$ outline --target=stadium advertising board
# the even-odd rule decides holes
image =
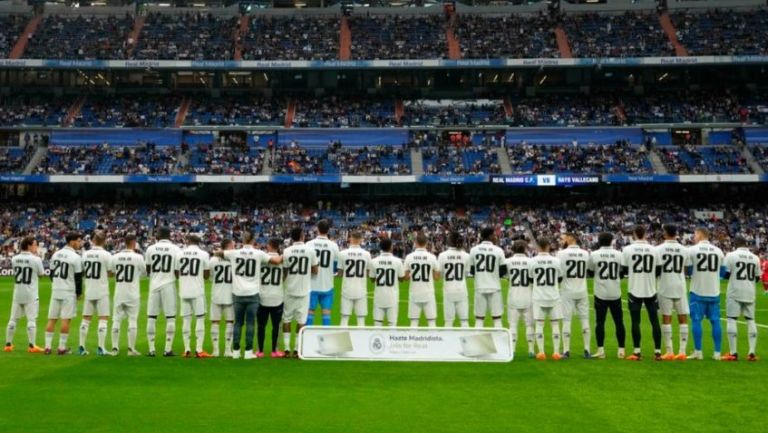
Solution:
[[[302,329],[299,336],[299,354],[301,359],[312,360],[387,361],[478,362],[508,362],[513,360],[510,330],[503,328],[421,328],[395,327],[391,328],[373,327],[321,327],[309,326]]]

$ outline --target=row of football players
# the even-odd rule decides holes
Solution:
[[[586,278],[594,272],[598,357],[604,357],[604,322],[609,310],[616,324],[620,358],[625,356],[620,281],[626,275],[629,279],[629,302],[634,352],[628,359],[640,359],[640,311],[644,305],[650,316],[657,359],[684,359],[688,336],[687,317],[691,309],[695,344],[694,358],[701,359],[701,321],[705,316],[712,322],[716,359],[720,359],[719,298],[720,268],[723,263],[730,273],[727,298],[728,332],[732,352],[726,359],[736,359],[736,319],[743,314],[749,326],[750,359],[755,359],[754,291],[759,262],[741,238],[736,240],[738,249],[727,256],[708,242],[706,229],[696,230],[696,246],[687,249],[677,242],[674,226],[664,226],[666,242],[654,248],[646,242],[643,227],[635,229],[636,242],[619,252],[611,248],[612,235],[600,235],[600,249],[590,253],[578,247],[576,236],[563,234],[564,248],[551,257],[549,240],[539,239],[539,255],[529,260],[525,241],[514,243],[514,255],[507,259],[496,245],[492,228],[481,231],[482,242],[466,253],[457,234],[450,235],[450,248],[436,257],[426,250],[427,240],[423,233],[416,236],[416,249],[402,261],[391,254],[391,241],[381,241],[381,255],[374,259],[360,247],[362,235],[352,232],[349,249],[342,251],[328,237],[328,222],[318,223],[318,236],[305,245],[301,228],[291,231],[293,245],[278,255],[279,240],[271,240],[267,253],[253,248],[253,237],[247,233],[239,250],[228,240],[212,258],[198,246],[199,240],[191,235],[184,250],[171,243],[169,229],[158,230],[158,242],[148,248],[144,257],[135,252],[135,238],[125,238],[126,249],[112,256],[102,248],[103,235],[94,235],[94,247],[79,258],[80,234],[69,234],[66,247],[55,253],[51,260],[52,296],[44,350],[49,354],[56,322],[62,320],[58,353],[67,353],[67,336],[83,280],[86,288],[79,352],[83,355],[91,317],[98,315],[99,354],[103,354],[110,311],[108,273],[113,273],[116,281],[112,329],[115,354],[122,320],[128,319],[129,355],[138,355],[135,345],[140,298],[138,281],[148,272],[150,279],[147,330],[150,357],[155,353],[155,321],[163,313],[167,319],[165,355],[171,356],[174,337],[178,277],[185,351],[189,357],[193,318],[202,319],[205,313],[204,281],[213,270],[213,292],[210,312],[215,355],[219,350],[219,321],[226,320],[226,355],[240,356],[241,330],[246,325],[245,357],[263,356],[263,333],[268,318],[273,322],[273,345],[275,349],[280,320],[284,322],[284,348],[289,349],[292,322],[313,324],[316,307],[321,306],[324,324],[330,324],[335,266],[342,278],[341,299],[342,325],[347,325],[353,314],[361,325],[368,313],[367,282],[372,277],[375,286],[373,303],[375,324],[397,323],[399,300],[399,281],[410,280],[408,295],[408,318],[415,327],[423,313],[430,327],[436,324],[435,280],[444,278],[444,317],[448,326],[458,319],[461,326],[468,326],[469,304],[466,277],[474,276],[476,326],[481,326],[489,312],[495,327],[501,327],[502,309],[501,278],[509,278],[509,319],[515,341],[519,319],[525,321],[529,355],[534,356],[534,342],[539,344],[538,358],[545,359],[543,330],[547,317],[553,322],[554,359],[570,356],[571,319],[575,313],[581,321],[586,357],[590,357],[591,336]],[[30,351],[39,351],[34,342],[37,301],[37,276],[44,273],[32,239],[22,241],[22,253],[13,258],[16,284],[6,350],[12,350],[11,339],[18,319],[27,315]],[[671,317],[674,309],[680,321],[680,354],[672,353]],[[197,357],[209,357],[202,347],[205,334],[204,321],[196,320]],[[260,351],[253,353],[254,318],[260,320]],[[686,292],[685,268],[693,265],[689,308]],[[667,355],[661,356],[661,334],[665,336]],[[665,325],[658,326],[657,308],[661,308]]]

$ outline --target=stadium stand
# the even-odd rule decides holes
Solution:
[[[574,57],[636,57],[659,56],[674,56],[674,51],[667,37],[662,30],[656,15],[632,12],[616,15],[591,13],[565,16],[563,25],[568,35]]]
[[[185,125],[282,125],[285,117],[285,107],[282,101],[276,98],[270,98],[248,95],[216,98],[210,98],[202,96],[192,98],[192,102],[185,120]]]
[[[17,39],[22,32],[26,24],[26,19],[19,15],[9,15],[5,16],[0,16],[0,58],[8,58],[13,47]]]
[[[77,127],[143,127],[162,128],[173,127],[176,114],[181,102],[181,96],[124,95],[105,97],[91,96],[87,98],[78,115],[73,118],[73,125]]]
[[[652,166],[647,157],[647,150],[643,145],[633,146],[626,142],[618,142],[612,145],[580,144],[562,145],[530,144],[524,142],[517,144],[508,144],[507,151],[513,173],[578,173],[582,174],[595,173],[652,173]]]
[[[500,16],[470,15],[462,14],[457,18],[455,31],[461,45],[461,57],[471,59],[494,58],[542,58],[559,56],[551,22],[545,15],[525,16],[510,15]]]
[[[127,40],[135,19],[129,14],[119,17],[114,16],[102,17],[83,15],[69,16],[49,15],[42,22],[35,33],[30,39],[25,52],[25,58],[46,59],[70,59],[87,60],[124,59],[127,55]]]
[[[338,59],[339,43],[339,17],[251,17],[249,29],[244,39],[243,60],[331,60]]]
[[[445,37],[445,18],[441,15],[409,16],[377,16],[354,16],[349,19],[352,36],[351,56],[353,60],[366,59],[423,59],[446,58],[448,53],[447,45]]]
[[[294,127],[312,127],[335,128],[358,127],[387,127],[396,125],[394,99],[378,99],[355,97],[326,97],[309,99],[305,98],[297,100],[296,112],[292,122]]]
[[[684,145],[675,147],[663,147],[659,148],[664,163],[670,172],[680,174],[728,173],[747,173],[751,172],[743,156],[740,147],[729,145],[709,146]]]
[[[768,27],[768,10],[764,9],[741,11],[714,9],[705,11],[690,11],[674,13],[671,17],[677,29],[678,40],[688,49],[690,55],[768,55],[768,40],[765,35]]]
[[[199,13],[173,14],[150,13],[147,17],[142,32],[132,56],[137,59],[198,60],[232,60],[234,53],[234,33],[238,23],[237,17],[220,17],[209,14]]]

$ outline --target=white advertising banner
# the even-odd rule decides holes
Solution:
[[[299,336],[299,354],[301,359],[308,360],[402,361],[461,362],[511,362],[514,356],[511,344],[511,334],[507,328],[420,328],[398,327],[327,327],[309,326],[302,329]]]

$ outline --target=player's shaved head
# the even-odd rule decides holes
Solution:
[[[273,237],[274,238],[270,238],[267,242],[267,250],[271,252],[278,252],[282,243],[281,239]]]
[[[294,227],[290,232],[290,237],[293,242],[298,242],[303,240],[304,236],[304,232],[302,228],[300,227]]]
[[[678,229],[676,225],[670,224],[665,224],[662,228],[664,235],[665,239],[674,239],[677,237]]]
[[[169,227],[165,226],[162,226],[157,229],[157,239],[164,240],[170,240],[171,235],[171,231]]]
[[[226,250],[233,249],[234,247],[234,242],[232,239],[226,238],[221,241],[220,245],[222,250]]]
[[[254,243],[255,238],[253,233],[249,231],[245,231],[242,236],[242,240],[243,244],[250,245]]]
[[[420,232],[416,235],[415,242],[416,246],[419,247],[426,247],[428,242],[427,236],[422,232]]]
[[[363,237],[361,232],[359,231],[352,231],[349,235],[349,239],[351,244],[357,245],[361,244],[362,240]]]
[[[31,236],[27,236],[22,239],[20,243],[20,249],[23,251],[30,251],[31,248],[36,244],[36,240],[32,237]]]
[[[539,249],[543,252],[549,252],[550,250],[551,242],[549,238],[545,237],[541,236],[543,237],[538,238],[537,243]]]
[[[695,229],[695,233],[700,239],[707,240],[710,238],[710,231],[708,228],[704,227],[699,227]]]
[[[527,250],[527,246],[528,246],[527,242],[523,240],[518,240],[513,243],[512,250],[514,254],[525,254]]]
[[[106,236],[105,232],[101,230],[96,230],[92,236],[92,243],[97,246],[101,247],[105,245],[106,240]]]
[[[450,247],[457,248],[457,249],[462,247],[464,242],[463,243],[463,238],[460,233],[459,233],[455,231],[449,234],[448,239],[448,244]]]
[[[321,220],[317,223],[317,230],[319,234],[323,235],[327,235],[329,232],[330,227],[330,223],[328,220],[325,219]]]
[[[734,240],[733,243],[736,248],[742,248],[747,247],[747,239],[741,236],[737,236]]]
[[[598,235],[598,245],[601,247],[610,247],[612,244],[614,238],[613,234],[607,232],[603,232]]]
[[[379,247],[381,251],[386,252],[391,252],[392,250],[393,245],[392,240],[388,238],[383,238],[379,243]]]
[[[127,249],[134,249],[136,245],[136,240],[137,238],[135,234],[129,233],[124,236],[124,242]]]
[[[187,244],[192,245],[198,245],[202,242],[199,236],[192,234],[191,234],[186,237],[186,240]]]
[[[633,230],[633,232],[635,239],[640,240],[646,239],[645,238],[646,234],[646,230],[645,226],[641,225],[636,225]]]
[[[490,227],[486,227],[481,230],[480,234],[482,242],[483,241],[492,241],[494,236],[495,232],[494,228]]]

